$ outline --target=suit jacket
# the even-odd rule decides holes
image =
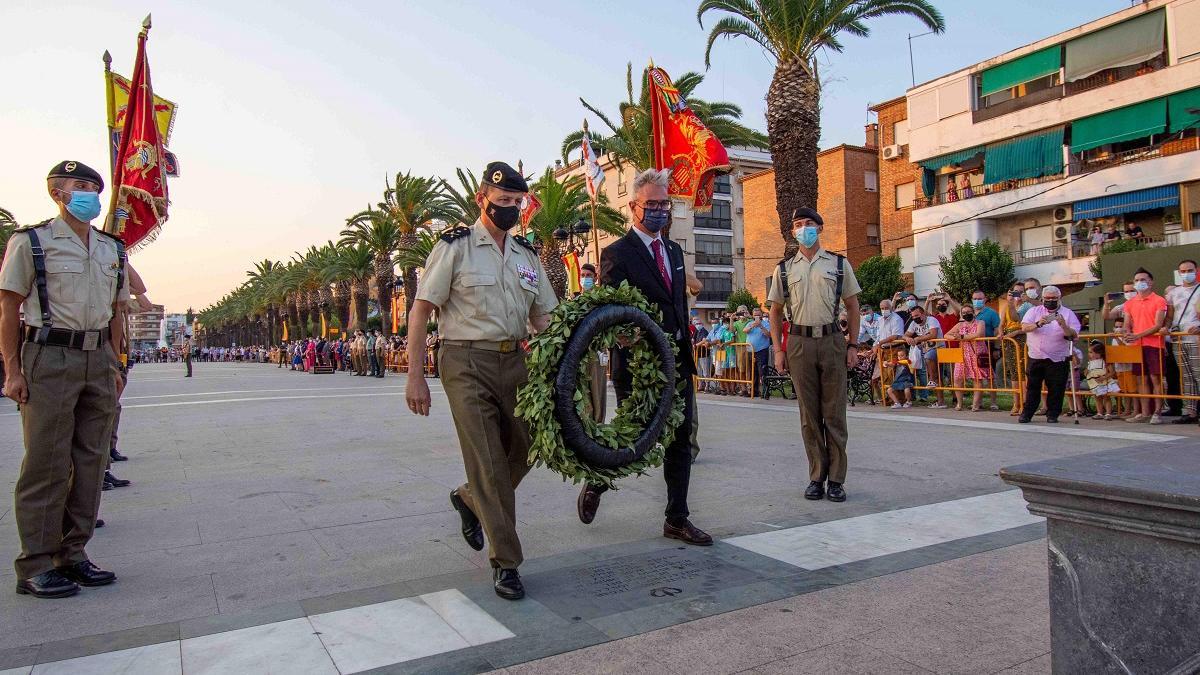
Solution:
[[[662,315],[661,327],[666,334],[675,339],[679,349],[677,363],[680,375],[689,376],[696,372],[691,346],[686,295],[686,273],[682,247],[663,237],[667,265],[671,268],[672,284],[669,290],[665,284],[653,256],[632,228],[625,236],[605,248],[600,256],[600,276],[602,284],[616,286],[625,281],[641,291],[650,302],[657,305]],[[626,350],[617,349],[612,362],[614,384],[618,387],[628,382],[629,377],[626,367],[628,356]]]

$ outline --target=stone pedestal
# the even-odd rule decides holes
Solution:
[[[1001,479],[1022,489],[1030,512],[1047,518],[1052,657],[1053,673],[1200,673],[1200,441],[1190,440],[1143,445],[1009,467],[1000,472]]]

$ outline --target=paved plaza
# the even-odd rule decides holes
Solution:
[[[87,549],[97,563],[118,573],[118,583],[63,600],[41,601],[14,594],[11,565],[0,569],[0,673],[153,673],[552,672],[1014,672],[1049,672],[1049,640],[1044,521],[1029,515],[1022,497],[996,477],[1002,466],[1156,441],[1198,438],[1194,428],[1097,422],[1018,425],[1006,414],[852,408],[847,503],[802,500],[807,474],[793,402],[700,397],[702,455],[692,472],[692,520],[719,540],[711,549],[690,548],[660,537],[665,490],[660,473],[625,482],[605,496],[594,525],[581,525],[574,512],[578,488],[544,469],[534,469],[518,491],[519,530],[525,547],[527,600],[511,604],[494,596],[485,555],[466,547],[446,495],[465,475],[444,396],[435,379],[432,416],[416,418],[403,409],[403,377],[372,379],[295,373],[262,364],[196,364],[196,377],[184,380],[178,363],[135,367],[125,394],[120,449],[132,458],[113,470],[134,485],[104,493],[100,516],[108,522]],[[10,495],[21,457],[19,416],[10,400],[0,404],[0,474]],[[10,562],[19,549],[8,498],[0,514],[0,558]]]

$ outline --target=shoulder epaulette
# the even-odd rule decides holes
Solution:
[[[95,227],[92,227],[93,231],[104,236],[109,238],[123,245],[125,244],[122,238],[117,235],[110,233]]]
[[[19,232],[26,231],[45,226],[50,224],[54,220],[51,218],[38,223],[27,225],[22,226],[17,228],[13,231]]]
[[[445,231],[440,235],[440,239],[445,242],[451,243],[470,234],[470,228],[463,226],[458,226]]]
[[[536,254],[536,250],[534,245],[524,237],[518,236],[513,236],[512,239],[516,241],[520,245],[532,252]]]

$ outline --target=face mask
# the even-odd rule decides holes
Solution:
[[[1149,282],[1143,281],[1138,281],[1134,284],[1137,292],[1139,293],[1144,292],[1150,289],[1150,285]]]
[[[1025,291],[1026,295],[1029,299],[1034,300],[1038,298],[1039,293],[1036,288],[1030,288]]]
[[[594,278],[590,277],[585,277],[581,279],[581,285],[584,291],[590,290],[594,287],[595,283]]]
[[[801,245],[807,248],[811,248],[815,246],[819,238],[819,231],[817,226],[804,226],[794,231],[794,235]]]
[[[916,307],[918,303],[917,302],[916,300],[910,299],[906,301],[906,307],[910,310]]]
[[[1190,272],[1186,272],[1181,274],[1181,280],[1183,284],[1190,285],[1194,284],[1196,280],[1196,274],[1195,270]]]
[[[892,313],[892,311],[888,309],[883,309],[880,314],[884,317],[889,317]]]
[[[925,317],[914,317],[913,320],[916,324],[921,325],[923,325],[925,321]]]
[[[974,314],[970,313],[966,313],[966,314],[961,315],[961,320],[964,321],[973,321],[974,319]]]
[[[985,301],[981,299],[973,299],[972,302],[973,307],[978,310],[983,308],[985,304]]]
[[[66,205],[67,211],[73,216],[81,221],[88,222],[96,218],[101,213],[101,204],[98,193],[87,191],[72,191],[70,200]]]
[[[497,206],[488,200],[486,207],[486,213],[493,225],[502,230],[507,231],[511,229],[517,224],[520,214],[520,209],[517,205],[504,207]]]
[[[662,230],[667,224],[669,220],[670,214],[669,210],[663,209],[644,209],[642,224],[648,231],[655,234]]]
[[[1051,311],[1059,309],[1059,300],[1045,300],[1043,304],[1046,309]]]
[[[936,308],[939,313],[944,313],[948,310],[948,305],[944,304],[939,304]]]
[[[1137,294],[1136,292],[1124,292],[1124,297],[1127,301],[1135,298]]]

